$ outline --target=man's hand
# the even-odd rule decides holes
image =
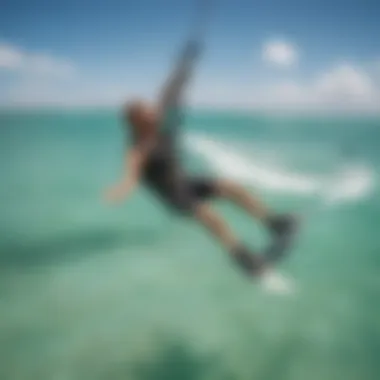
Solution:
[[[106,191],[105,196],[106,201],[112,203],[116,203],[121,201],[127,197],[131,195],[132,191],[136,188],[139,183],[141,174],[142,166],[145,159],[146,153],[144,149],[134,147],[126,156],[125,161],[126,172],[120,182]]]
[[[133,187],[134,186],[130,183],[122,183],[114,186],[108,189],[105,194],[105,198],[107,202],[112,203],[117,203],[121,201],[126,198],[130,193]]]

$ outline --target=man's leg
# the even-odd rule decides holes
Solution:
[[[216,180],[215,182],[216,190],[219,196],[228,200],[236,204],[247,212],[253,217],[259,220],[264,224],[266,224],[270,218],[271,214],[268,209],[258,198],[254,196],[249,192],[242,186],[232,181],[222,180]]]
[[[276,236],[279,236],[283,234],[287,234],[293,228],[294,220],[292,217],[285,215],[279,215],[269,210],[258,198],[254,196],[242,186],[233,181],[221,180],[216,180],[214,183],[216,193],[221,197],[227,199],[240,207],[247,212],[253,217],[257,219]]]
[[[193,210],[193,215],[196,220],[208,230],[211,234],[215,236],[218,240],[240,267],[250,275],[258,275],[262,273],[264,269],[264,261],[262,257],[251,253],[240,243],[229,227],[222,218],[209,204],[203,202],[196,205]]]
[[[292,230],[295,225],[295,218],[287,215],[280,215],[269,211],[265,205],[256,197],[255,197],[243,187],[235,182],[231,181],[197,177],[192,177],[189,182],[191,193],[196,199],[204,201],[215,197],[219,197],[227,199],[240,207],[254,218],[259,220],[275,237],[287,236]]]

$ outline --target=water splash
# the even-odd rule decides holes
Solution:
[[[208,136],[196,134],[186,135],[185,144],[193,153],[201,156],[216,173],[222,177],[235,180],[242,183],[259,187],[269,191],[307,196],[317,195],[328,204],[358,200],[367,196],[374,186],[374,174],[370,167],[363,164],[350,164],[336,172],[320,175],[313,173],[304,173],[268,165],[255,158],[255,162],[244,150],[234,149],[231,145]]]

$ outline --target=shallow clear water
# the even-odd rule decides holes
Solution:
[[[297,293],[287,298],[267,294],[240,274],[223,251],[202,229],[185,219],[174,219],[143,189],[119,207],[110,207],[102,201],[103,192],[120,174],[124,139],[115,112],[76,111],[68,112],[1,113],[0,118],[0,308],[0,379],[22,379],[186,379],[325,379],[377,379],[380,375],[378,356],[380,349],[380,241],[379,237],[380,207],[378,184],[380,121],[375,119],[322,119],[207,113],[191,114],[184,129],[184,160],[189,169],[235,179],[262,196],[271,208],[283,211],[312,209],[293,255],[281,266],[281,270],[294,278],[297,284]],[[253,246],[263,246],[267,237],[259,225],[230,205],[218,202],[216,206],[243,240]]]

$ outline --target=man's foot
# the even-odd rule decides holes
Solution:
[[[295,216],[291,215],[279,215],[271,218],[268,223],[268,228],[275,238],[281,237],[285,235],[291,234],[293,232],[297,225],[297,220]]]
[[[293,241],[294,236],[298,226],[298,221],[296,217],[292,215],[280,215],[274,217],[269,221],[268,226],[269,230],[272,234],[273,240],[268,248],[265,253],[265,257],[268,263],[272,264],[280,259],[284,256],[288,249],[291,245]]]
[[[262,255],[258,255],[251,250],[247,248],[243,245],[241,245],[232,250],[231,254],[235,261],[248,275],[253,276],[259,276],[263,272],[264,272],[266,268],[266,264],[265,259]]]

